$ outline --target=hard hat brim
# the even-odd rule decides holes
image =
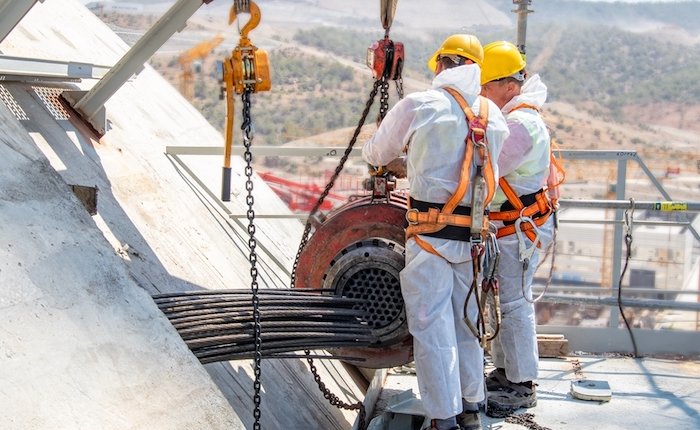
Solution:
[[[431,57],[428,61],[427,64],[428,68],[434,73],[437,69],[437,59],[439,54],[439,50],[437,50]]]

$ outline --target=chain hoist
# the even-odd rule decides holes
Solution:
[[[394,41],[389,38],[390,29],[395,13],[398,0],[380,0],[380,16],[385,33],[383,39],[373,42],[367,50],[366,63],[371,70],[375,80],[381,80],[380,91],[380,101],[379,112],[377,118],[377,125],[379,125],[388,111],[389,107],[389,80],[394,80],[396,84],[397,92],[399,99],[403,99],[403,89],[402,70],[404,62],[404,47],[403,43]]]
[[[230,56],[223,61],[223,73],[221,77],[222,85],[222,94],[225,93],[226,99],[225,146],[222,186],[222,193],[221,197],[223,201],[230,201],[231,167],[231,152],[233,137],[234,113],[234,93],[240,95],[246,91],[255,92],[269,91],[271,87],[269,64],[267,52],[254,46],[248,37],[248,33],[259,24],[261,15],[259,8],[254,2],[245,0],[235,0],[229,15],[229,26],[235,21],[239,13],[250,13],[250,19],[240,31],[240,38],[239,43],[233,50]]]
[[[225,84],[226,102],[225,155],[222,185],[222,201],[230,201],[231,169],[230,165],[234,114],[234,92],[241,95],[242,106],[242,122],[241,126],[244,154],[246,183],[245,181],[248,227],[247,225],[252,298],[254,347],[254,380],[253,384],[254,420],[253,430],[260,430],[261,407],[261,364],[262,360],[260,310],[258,292],[257,248],[253,190],[252,146],[254,131],[251,115],[250,93],[268,91],[271,87],[268,58],[266,52],[254,46],[248,37],[248,32],[257,26],[260,20],[260,10],[254,2],[249,1],[235,0],[229,15],[229,26],[233,23],[239,13],[250,13],[250,19],[241,30],[239,43],[232,52],[231,56],[224,61],[223,80]]]

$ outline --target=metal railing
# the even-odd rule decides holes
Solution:
[[[613,220],[559,219],[561,224],[599,224],[612,225],[613,232],[610,276],[609,281],[613,288],[570,286],[550,286],[549,293],[542,298],[542,302],[587,306],[605,306],[610,308],[608,324],[601,336],[590,336],[589,331],[595,329],[572,326],[538,326],[538,332],[563,333],[580,343],[580,347],[591,352],[620,352],[620,340],[626,334],[618,328],[620,318],[617,297],[617,286],[620,282],[623,255],[625,220],[625,211],[636,210],[667,212],[700,212],[700,202],[674,202],[670,195],[635,151],[581,150],[561,150],[559,156],[567,163],[574,161],[616,162],[615,200],[585,199],[560,199],[560,208],[608,209],[614,211]],[[635,329],[647,335],[640,342],[640,353],[679,352],[679,347],[684,346],[688,353],[700,353],[700,331],[674,331],[672,343],[668,341],[669,332],[657,330]],[[636,201],[627,197],[627,167],[630,160],[637,165],[655,188],[663,200],[655,201]],[[286,147],[265,146],[256,148],[256,156],[305,157],[321,157],[340,158],[343,152],[341,147]],[[700,312],[700,302],[622,297],[620,304],[625,307]],[[166,152],[176,158],[181,155],[223,155],[223,147],[167,147]],[[635,226],[683,226],[693,236],[696,246],[700,245],[700,235],[690,221],[680,221],[634,220]],[[623,293],[642,296],[656,293],[699,294],[695,291],[635,288],[623,286]],[[286,215],[257,213],[256,218],[284,219],[298,217],[303,223],[305,214],[294,214]],[[361,157],[361,148],[354,148],[350,157]],[[242,155],[242,148],[233,147],[233,155]],[[229,213],[230,217],[235,220],[246,215]],[[542,291],[538,286],[534,286],[535,292]],[[611,339],[619,340],[611,343]]]

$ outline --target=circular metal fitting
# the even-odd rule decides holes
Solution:
[[[404,248],[400,245],[384,239],[373,238],[357,242],[339,252],[331,262],[329,268],[324,275],[323,288],[333,290],[337,296],[363,299],[363,304],[355,306],[364,312],[363,317],[379,340],[379,346],[390,345],[404,339],[408,334],[403,298],[401,294],[399,272],[404,268]]]

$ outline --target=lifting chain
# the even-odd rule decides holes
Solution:
[[[323,202],[334,185],[335,181],[343,169],[344,165],[350,154],[365,122],[378,91],[383,81],[386,81],[386,77],[382,79],[375,80],[374,85],[359,122],[348,145],[331,178],[315,204],[309,214],[295,260],[293,265],[291,277],[291,287],[294,288],[296,281],[296,274],[301,254],[307,243],[310,235],[314,220]]]
[[[257,261],[257,256],[256,252],[257,242],[255,235],[256,228],[254,223],[255,217],[254,209],[253,184],[252,178],[253,174],[251,148],[254,132],[251,116],[251,109],[250,94],[253,90],[247,85],[241,97],[243,106],[242,113],[242,124],[244,152],[245,170],[246,181],[245,186],[247,193],[246,197],[248,225],[247,229],[249,236],[248,244],[250,250],[249,254],[253,312],[255,352],[254,357],[254,429],[259,430],[261,413],[260,407],[261,401],[260,391],[261,387],[261,363],[262,359],[261,348],[261,331],[257,277],[258,273],[256,265]]]
[[[399,76],[397,80],[395,80],[396,88],[397,90],[397,94],[399,99],[403,99],[404,95],[403,82],[402,76]]]
[[[343,169],[345,162],[347,161],[372,106],[380,87],[386,82],[386,77],[375,81],[361,118],[345,151],[331,178],[313,207],[308,216],[299,247],[293,266],[291,277],[291,288],[294,288],[296,281],[296,274],[301,254],[309,239],[314,219],[320,207],[334,185],[335,181]],[[347,404],[343,402],[324,385],[311,358],[309,350],[305,350],[310,369],[319,388],[322,392],[325,399],[329,401],[331,405],[348,410],[359,410],[359,430],[365,430],[365,418],[366,414],[364,404],[360,401],[354,404]]]
[[[291,276],[291,287],[294,288],[296,281],[296,275],[301,254],[308,242],[315,218],[323,202],[333,187],[336,180],[342,171],[346,162],[350,155],[370,111],[378,92],[380,93],[380,105],[377,120],[377,127],[381,122],[389,109],[389,84],[387,75],[383,74],[376,79],[360,119],[351,139],[333,174],[317,201],[312,208],[307,219],[298,250],[293,265]],[[358,411],[358,430],[366,429],[366,411],[362,401],[352,404],[345,403],[324,384],[310,355],[310,350],[305,350],[310,370],[319,389],[323,394],[324,398],[332,405],[342,409]],[[383,0],[382,4],[382,20],[388,38],[388,33],[396,7],[397,0]],[[403,98],[403,83],[400,73],[396,82],[399,98]]]
[[[550,428],[540,425],[534,421],[534,414],[528,413],[524,413],[522,414],[510,414],[505,418],[505,422],[520,425],[525,427],[531,430],[551,430]]]
[[[357,403],[351,404],[345,403],[329,390],[322,381],[312,358],[310,358],[310,351],[305,349],[305,352],[309,366],[319,390],[323,392],[324,398],[328,400],[331,405],[348,410],[358,410],[358,422],[359,420],[358,430],[365,430],[366,426],[366,411],[363,403],[359,400]]]
[[[379,111],[376,122],[378,127],[380,123],[381,123],[389,109],[389,83],[386,77],[383,76],[379,81],[381,81],[379,90],[380,98]]]

